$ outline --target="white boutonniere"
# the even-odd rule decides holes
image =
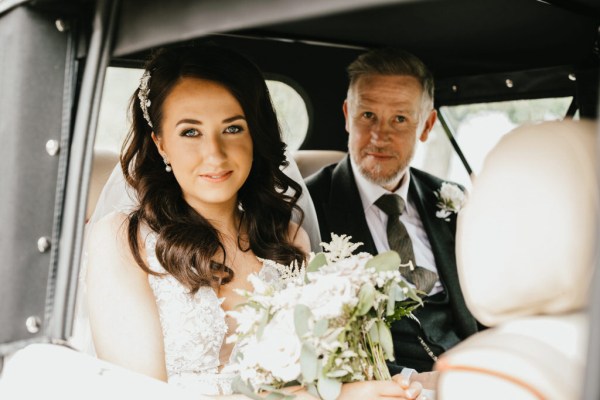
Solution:
[[[444,182],[438,190],[434,193],[438,200],[437,205],[439,209],[436,213],[436,217],[449,221],[450,220],[449,216],[453,213],[458,213],[465,203],[465,197],[464,193],[457,185],[445,182]]]

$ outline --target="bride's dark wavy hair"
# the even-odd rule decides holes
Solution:
[[[253,142],[253,162],[249,176],[238,192],[238,201],[243,209],[241,225],[245,227],[248,237],[248,247],[243,251],[251,250],[259,257],[273,260],[283,264],[302,263],[306,257],[289,236],[289,224],[293,212],[298,212],[302,221],[303,211],[296,205],[301,193],[302,187],[279,169],[288,164],[284,154],[286,146],[282,141],[278,123],[264,78],[256,66],[238,53],[221,47],[204,45],[161,49],[153,53],[146,65],[146,71],[150,72],[148,101],[148,114],[154,130],[145,119],[138,99],[139,87],[130,100],[132,125],[121,153],[121,165],[126,181],[136,190],[139,205],[128,217],[128,242],[137,263],[145,272],[153,274],[141,257],[140,246],[143,242],[140,228],[145,224],[157,234],[156,255],[162,266],[193,293],[203,286],[213,286],[230,282],[234,273],[227,265],[227,255],[216,228],[184,201],[182,191],[173,174],[165,171],[165,165],[151,137],[153,131],[158,136],[162,135],[163,104],[175,85],[183,78],[199,78],[215,82],[226,87],[237,100],[243,109]],[[292,195],[285,194],[291,188]],[[238,237],[238,246],[242,247]]]

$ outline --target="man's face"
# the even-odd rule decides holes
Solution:
[[[391,191],[396,189],[404,172],[413,157],[417,139],[425,141],[436,119],[436,111],[423,112],[422,87],[418,80],[412,76],[398,75],[372,75],[359,78],[349,90],[343,109],[346,121],[346,129],[349,134],[348,148],[351,156],[363,176]]]

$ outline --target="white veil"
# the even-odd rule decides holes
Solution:
[[[87,259],[88,247],[87,232],[91,226],[105,216],[114,211],[127,213],[133,210],[137,201],[132,189],[125,181],[120,165],[117,164],[110,175],[99,196],[93,213],[86,226],[86,233],[80,270],[76,309],[73,334],[70,341],[74,347],[87,353],[95,355],[89,322],[85,292],[85,278],[87,270]],[[288,166],[282,170],[302,187],[302,194],[297,204],[304,213],[304,218],[301,224],[302,228],[306,231],[310,239],[311,249],[316,252],[320,250],[319,246],[321,241],[316,213],[312,200],[294,158],[286,151],[286,157],[289,162]],[[292,219],[295,223],[300,223],[299,213],[294,213]]]

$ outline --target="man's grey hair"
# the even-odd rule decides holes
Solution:
[[[379,49],[374,49],[362,54],[346,68],[350,82],[349,89],[351,89],[357,80],[361,77],[372,75],[404,75],[411,76],[417,79],[423,88],[423,111],[427,111],[433,108],[434,92],[434,82],[433,75],[422,61],[414,55],[406,51],[393,48],[383,48]]]

